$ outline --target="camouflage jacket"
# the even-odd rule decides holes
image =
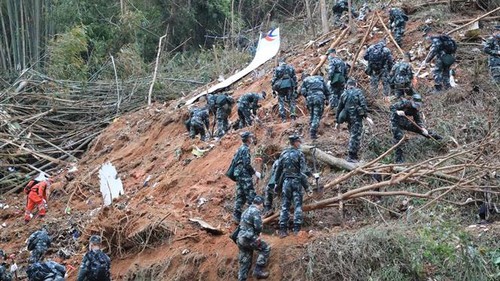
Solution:
[[[27,242],[28,246],[28,249],[32,250],[36,248],[46,248],[50,247],[51,243],[51,238],[48,234],[44,229],[36,231],[30,235]]]
[[[234,98],[231,96],[225,93],[224,94],[220,94],[216,95],[215,100],[215,107],[217,111],[221,110],[227,115],[229,115],[233,106],[235,103]]]
[[[258,238],[262,230],[262,225],[263,225],[261,216],[261,212],[256,205],[252,204],[242,214],[239,227],[240,229],[238,234],[238,238],[244,238],[254,240]]]
[[[311,172],[307,165],[303,152],[293,147],[289,147],[291,148],[286,149],[281,153],[279,165],[276,174],[283,178],[303,178],[305,174],[308,176],[312,176]]]
[[[82,260],[79,271],[77,281],[82,281],[91,280],[90,275],[94,272],[98,271],[98,268],[94,268],[98,263],[101,267],[104,266],[103,270],[107,273],[107,280],[109,280],[111,261],[109,257],[101,250],[92,250],[87,252],[84,256]],[[102,262],[98,260],[102,258]],[[103,280],[101,281],[107,281]]]
[[[405,24],[409,19],[402,9],[398,8],[391,8],[389,14],[389,21],[391,26],[391,28],[393,24],[398,27],[403,27]]]
[[[406,116],[409,118],[413,118],[416,124],[422,128],[424,127],[423,119],[422,116],[421,112],[417,109],[413,107],[411,101],[404,99],[395,103],[390,106],[391,116],[391,121],[394,125],[394,123],[398,123],[399,120],[405,120],[406,118],[405,116],[401,116],[397,115],[396,111],[404,111]]]
[[[388,71],[392,70],[393,63],[393,59],[392,52],[385,45],[381,43],[377,43],[369,47],[365,53],[364,58],[369,63],[369,67],[376,70],[386,69]]]
[[[338,114],[336,116],[336,122],[341,124],[340,116],[345,114],[346,120],[354,120],[354,119],[366,117],[368,109],[367,107],[367,103],[362,90],[358,88],[347,88],[343,93],[340,98],[337,110]]]
[[[496,36],[492,36],[487,39],[483,44],[483,50],[486,54],[490,55],[490,65],[496,66],[500,65],[500,35]]]
[[[332,9],[334,13],[340,13],[347,12],[348,10],[348,1],[346,0],[339,0],[334,4]]]
[[[273,77],[271,81],[272,86],[273,84],[273,88],[274,90],[276,86],[279,86],[278,83],[283,85],[280,89],[289,88],[296,88],[297,84],[297,80],[294,68],[290,65],[283,63],[282,63],[275,69]],[[290,84],[290,86],[284,86],[287,85]]]
[[[440,58],[447,53],[445,50],[445,43],[442,38],[442,36],[433,36],[435,37],[431,37],[431,46],[429,55],[426,61],[426,62],[430,62],[434,57]]]
[[[323,99],[328,99],[330,92],[329,88],[327,84],[324,80],[322,76],[309,76],[304,79],[301,88],[300,92],[306,99],[310,96],[311,96],[319,97]]]
[[[274,161],[271,169],[270,177],[268,182],[268,186],[272,186],[273,187],[275,186],[278,179],[276,178],[277,170],[277,169],[279,165],[280,159],[278,159]]]
[[[50,260],[45,262],[36,262],[30,265],[27,270],[28,280],[55,280],[56,276],[63,279],[66,273],[66,268],[62,265],[56,262]]]
[[[255,174],[255,170],[254,169],[251,165],[251,159],[250,150],[248,145],[244,143],[244,144],[241,145],[236,153],[237,161],[234,174],[235,174],[236,178],[245,177],[251,177]]]
[[[255,112],[259,107],[258,104],[259,100],[263,99],[261,94],[257,93],[246,93],[238,99],[238,107],[240,108],[244,108],[242,107],[248,108]]]
[[[391,84],[403,84],[411,82],[413,78],[414,73],[412,68],[410,64],[404,61],[400,61],[394,65],[391,71],[390,78]]]
[[[0,264],[0,281],[12,281],[12,276],[8,270],[7,265],[8,264],[2,263],[4,264]]]
[[[213,113],[216,111],[216,101],[217,95],[215,94],[207,94],[207,98],[206,96],[207,101],[207,105],[210,112]]]
[[[348,73],[350,68],[350,66],[341,59],[338,57],[328,56],[328,75],[330,82],[334,78],[335,74],[339,74],[343,76],[344,80],[346,81],[348,77]]]
[[[210,125],[209,118],[209,113],[207,109],[203,108],[196,108],[191,111],[191,116],[190,121],[191,123],[195,123],[203,125],[207,128],[209,128],[209,123]]]

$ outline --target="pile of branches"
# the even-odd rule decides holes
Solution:
[[[86,149],[89,143],[111,122],[121,114],[135,110],[145,105],[145,97],[136,92],[142,86],[135,81],[117,83],[111,82],[92,82],[84,83],[80,82],[55,80],[33,70],[28,70],[9,88],[0,94],[0,151],[1,156],[0,169],[0,192],[15,190],[26,181],[26,175],[30,177],[42,171],[49,174],[57,169],[74,162]]]

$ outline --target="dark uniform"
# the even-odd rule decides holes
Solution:
[[[253,121],[252,113],[254,115],[256,115],[258,110],[259,106],[258,102],[264,98],[263,94],[255,93],[247,93],[242,96],[238,99],[237,106],[238,104],[239,127],[240,129],[252,125]]]
[[[316,139],[318,129],[324,110],[325,101],[327,101],[330,94],[327,84],[321,76],[307,76],[303,81],[300,93],[305,97],[308,109],[310,113],[310,134],[311,138]]]
[[[77,281],[110,281],[111,279],[110,269],[111,263],[109,256],[99,249],[90,249],[84,256],[81,263],[78,274]],[[90,243],[96,245],[101,244],[101,238],[93,234],[90,239]]]
[[[383,92],[385,96],[389,96],[390,90],[389,73],[392,68],[393,64],[393,59],[391,51],[386,47],[385,40],[378,43],[370,46],[365,53],[364,58],[368,62],[368,66],[366,70],[366,74],[370,75],[370,79],[371,93],[372,96],[378,96],[378,86],[381,79],[383,86]]]
[[[332,110],[336,108],[338,104],[338,101],[345,87],[345,83],[348,78],[348,74],[350,66],[341,59],[333,55],[329,55],[328,58],[329,63],[328,66],[328,75],[331,89],[331,93],[329,101],[330,101],[330,105]],[[330,52],[336,53],[334,51],[329,51]]]
[[[357,161],[363,129],[363,118],[367,117],[367,112],[368,110],[366,101],[362,90],[354,87],[356,86],[355,82],[349,82],[348,88],[341,96],[337,111],[336,120],[337,124],[344,122],[348,122],[348,127],[350,135],[348,150],[348,161]]]
[[[390,78],[391,88],[398,99],[402,97],[406,94],[408,96],[412,96],[414,93],[412,86],[412,82],[414,75],[412,67],[409,63],[404,61],[400,61],[393,66],[390,74]]]
[[[456,43],[452,38],[447,35],[437,36],[431,37],[431,42],[432,42],[430,54],[425,62],[428,63],[434,58],[436,58],[435,63],[435,69],[434,67],[433,72],[435,83],[435,90],[440,91],[451,87],[450,82],[450,69],[451,65],[455,62]]]
[[[408,17],[401,8],[391,8],[389,12],[389,21],[391,30],[393,34],[395,40],[400,47],[402,46],[402,42],[405,30],[406,22],[408,21]]]
[[[0,264],[0,281],[12,281],[12,276],[10,272],[9,271],[7,263],[4,263],[3,260],[7,257],[3,250],[0,249],[0,260],[2,260],[2,262]]]
[[[272,208],[273,200],[273,199],[276,194],[277,190],[275,190],[277,180],[276,177],[276,171],[278,167],[279,163],[279,159],[278,159],[276,160],[275,160],[272,166],[270,176],[268,183],[265,188],[264,201],[264,216],[270,216],[273,211],[273,206]]]
[[[217,94],[215,104],[216,111],[217,127],[217,131],[216,136],[220,138],[228,132],[229,128],[229,123],[228,119],[231,112],[233,106],[235,102],[233,98],[227,94]]]
[[[300,141],[300,138],[296,136],[292,136],[289,138],[292,145],[291,147],[282,152],[277,170],[277,177],[279,177],[282,188],[282,205],[279,219],[280,231],[280,236],[283,237],[287,235],[287,231],[289,219],[289,210],[293,201],[294,206],[294,223],[293,230],[295,234],[299,232],[303,221],[302,214],[303,189],[307,189],[308,192],[312,192],[308,185],[306,176],[312,176],[311,172],[307,166],[304,154],[297,148],[293,147],[293,143],[296,141]]]
[[[275,91],[278,93],[279,113],[282,120],[284,122],[286,121],[286,117],[285,102],[289,102],[290,112],[290,117],[295,120],[296,116],[296,103],[297,95],[296,90],[297,84],[297,80],[294,68],[290,65],[288,65],[284,62],[281,62],[279,66],[275,70],[273,77],[271,81],[273,91]]]
[[[57,263],[53,261],[47,261],[42,263],[36,262],[30,265],[27,270],[28,281],[37,281],[41,280],[48,281],[65,281],[66,268],[64,266]]]
[[[390,106],[391,116],[391,125],[394,144],[398,143],[404,137],[404,130],[413,132],[421,135],[427,138],[433,138],[438,140],[442,137],[429,130],[427,134],[423,131],[424,125],[422,115],[419,109],[421,105],[421,98],[419,94],[414,94],[411,100],[403,99]],[[401,144],[395,151],[395,163],[404,163],[403,148]],[[406,116],[399,116],[396,111],[403,111]],[[408,119],[413,119],[413,123]]]
[[[200,108],[193,108],[190,113],[190,119],[186,122],[186,126],[190,134],[190,139],[194,139],[198,133],[202,141],[206,141],[206,132],[209,128],[209,113],[208,109],[203,108],[199,109]]]
[[[484,52],[490,56],[489,59],[488,66],[489,64],[490,73],[492,77],[495,82],[500,83],[500,33],[498,33],[493,36],[488,38],[483,44],[484,48]]]
[[[238,281],[246,281],[252,264],[253,255],[253,251],[257,251],[258,255],[254,272],[254,276],[258,279],[267,278],[269,274],[263,271],[268,261],[271,249],[271,247],[264,241],[260,237],[263,225],[261,217],[261,212],[258,205],[262,205],[263,200],[260,196],[256,196],[253,204],[248,207],[242,215],[238,234],[237,243],[239,250],[239,266]]]
[[[334,20],[334,24],[337,28],[338,27],[342,25],[341,18],[344,12],[348,12],[349,10],[348,4],[348,0],[339,0],[333,5],[332,12],[333,10]],[[358,18],[358,15],[353,7],[351,7],[351,13],[354,18]]]
[[[243,206],[247,203],[252,202],[256,194],[253,184],[253,180],[252,176],[257,173],[251,165],[251,159],[250,150],[249,146],[245,142],[248,138],[253,136],[249,132],[245,132],[241,134],[243,143],[240,147],[236,153],[234,157],[238,158],[234,173],[237,181],[236,189],[235,208],[234,206],[233,218],[236,222],[240,222]]]
[[[51,238],[48,234],[46,229],[43,228],[31,234],[27,242],[28,248],[31,252],[31,256],[29,259],[29,263],[40,262],[47,251],[51,244]]]

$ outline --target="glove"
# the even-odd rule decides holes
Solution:
[[[397,113],[396,114],[399,116],[405,116],[405,112],[400,110],[399,110],[395,112]]]
[[[261,179],[261,173],[257,171],[255,172],[255,176],[259,179]]]
[[[10,272],[13,273],[18,270],[18,267],[16,263],[15,263],[11,265],[10,268]]]
[[[422,133],[424,136],[428,136],[428,130],[424,128],[422,128]]]
[[[369,124],[371,126],[375,125],[374,124],[373,120],[371,118],[367,117],[366,120]]]
[[[339,128],[339,124],[337,123],[335,123],[334,130],[338,130]]]
[[[313,177],[316,179],[318,179],[320,177],[320,173],[313,173]]]

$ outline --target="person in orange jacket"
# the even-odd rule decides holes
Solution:
[[[23,191],[27,194],[27,202],[24,220],[27,224],[31,220],[32,216],[32,212],[35,207],[39,208],[38,209],[38,215],[42,217],[46,214],[47,193],[47,189],[53,181],[42,173],[37,177],[28,183]]]

